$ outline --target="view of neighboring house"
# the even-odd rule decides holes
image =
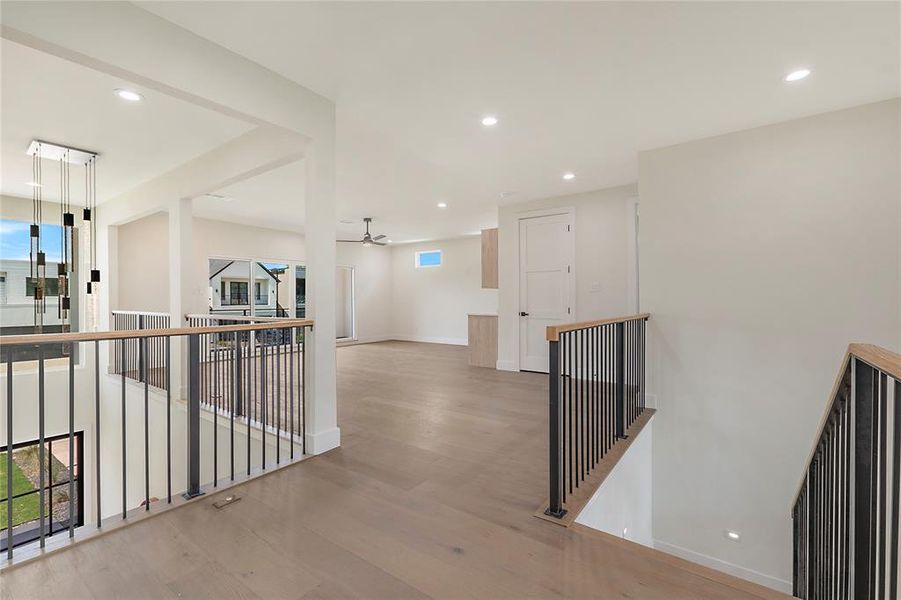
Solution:
[[[899,2],[162,2],[0,2],[0,598],[22,598],[724,599],[773,598],[892,600],[901,597],[901,10]]]

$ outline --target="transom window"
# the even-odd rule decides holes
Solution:
[[[439,267],[442,263],[442,250],[431,250],[429,251],[424,251],[416,252],[415,257],[415,264],[416,268]]]

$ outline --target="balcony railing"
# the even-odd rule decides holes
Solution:
[[[167,389],[164,365],[165,344],[163,338],[154,338],[148,341],[145,349],[137,338],[115,341],[116,349],[111,354],[111,362],[110,371],[115,374],[124,374],[126,378],[141,382],[145,371],[150,385],[162,389]],[[167,328],[171,326],[169,313],[115,310],[111,312],[111,323],[114,331],[126,331]]]
[[[200,396],[202,405],[218,410],[226,410],[234,403],[238,416],[245,416],[254,422],[293,438],[302,426],[302,414],[294,409],[295,391],[302,386],[305,375],[302,361],[304,336],[303,330],[282,328],[248,331],[239,335],[244,388],[237,403],[233,402],[234,390],[221,384],[224,374],[234,366],[235,343],[233,334],[208,334],[200,340]],[[230,315],[189,314],[184,317],[188,327],[202,327],[213,328],[239,324],[282,323],[285,319],[270,317],[249,317]]]
[[[7,336],[0,339],[0,353],[6,359],[5,419],[7,447],[0,449],[7,477],[2,483],[8,561],[21,551],[27,556],[51,543],[53,548],[74,537],[81,521],[100,529],[170,505],[202,495],[205,489],[226,486],[303,457],[305,395],[304,372],[304,332],[314,324],[311,320],[285,319],[259,323],[201,324],[187,328],[127,329],[110,332]],[[37,522],[38,540],[17,548],[11,503],[21,494],[22,479],[13,476],[21,471],[10,448],[33,442],[37,452],[34,488],[39,492],[32,521]],[[49,512],[45,495],[48,484],[46,440],[67,439],[68,466],[77,465],[78,477],[69,476],[67,516]],[[122,366],[127,364],[128,348],[137,346],[139,356],[149,357],[149,346],[156,341],[162,348],[159,365],[163,386],[151,387],[150,360],[137,361],[137,378],[129,384],[131,371],[122,367],[117,374],[101,374],[102,354],[119,353]],[[70,352],[63,368],[55,363],[47,370],[44,348],[62,343],[80,352]],[[37,359],[26,364],[14,363],[22,348],[30,348]],[[83,438],[87,464],[75,459],[76,437]],[[203,393],[208,393],[212,410],[202,410]],[[257,413],[248,414],[254,397],[266,399],[257,404]],[[66,524],[65,529],[47,525],[53,519]],[[80,504],[92,515],[75,515]]]

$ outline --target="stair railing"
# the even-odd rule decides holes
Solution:
[[[577,494],[607,454],[621,440],[625,440],[630,426],[645,412],[645,350],[647,313],[624,317],[548,327],[546,336],[549,346],[549,499],[544,515],[561,520],[568,512],[567,499]]]
[[[851,344],[848,349],[820,426],[792,507],[793,529],[793,594],[802,599],[836,598],[860,600],[898,598],[899,560],[899,491],[901,459],[901,356],[873,345]]]

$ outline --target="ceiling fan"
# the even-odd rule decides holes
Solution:
[[[386,237],[386,235],[371,236],[369,229],[369,225],[372,221],[372,217],[367,217],[362,220],[364,221],[366,230],[362,239],[356,240],[337,240],[338,242],[357,243],[361,243],[366,247],[374,245],[381,246],[385,246],[386,242],[379,241]]]

